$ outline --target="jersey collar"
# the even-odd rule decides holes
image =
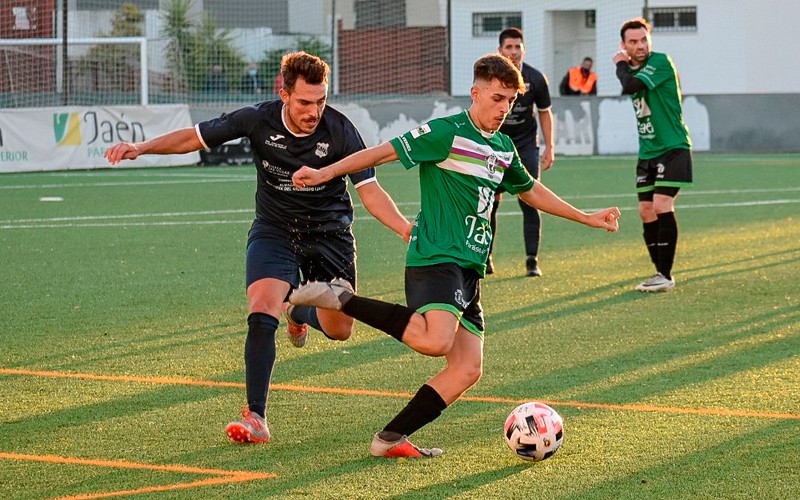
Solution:
[[[286,106],[284,103],[281,108],[281,120],[286,130],[291,134],[296,137],[307,137],[311,135],[311,134],[296,133],[291,130],[291,129],[286,122],[285,114],[286,112]]]
[[[484,138],[488,139],[492,139],[496,132],[488,132],[483,130],[477,126],[471,118],[470,114],[468,109],[464,111],[467,117],[469,122],[475,130],[481,134]]]

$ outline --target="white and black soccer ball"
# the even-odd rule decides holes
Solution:
[[[564,436],[563,419],[552,407],[540,402],[528,402],[517,407],[509,414],[504,426],[504,439],[509,448],[519,457],[524,460],[538,462],[551,457],[562,445]]]

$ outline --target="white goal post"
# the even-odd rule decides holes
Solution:
[[[149,105],[148,61],[147,42],[146,37],[93,37],[91,38],[81,38],[67,39],[68,47],[83,46],[88,47],[101,45],[122,44],[139,45],[140,87],[139,105]],[[64,41],[60,38],[21,38],[19,39],[0,39],[0,50],[8,57],[7,51],[17,48],[20,52],[24,51],[24,47],[47,46],[62,47]],[[64,88],[63,75],[63,68],[65,63],[60,50],[55,56],[56,70],[54,75],[57,92],[62,92]],[[13,78],[9,78],[12,86],[11,90],[13,93]]]

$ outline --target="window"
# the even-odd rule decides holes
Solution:
[[[356,17],[355,28],[360,29],[393,28],[404,27],[406,24],[406,2],[394,0],[356,0],[354,5]]]
[[[661,7],[659,8],[648,8],[648,17],[651,24],[653,31],[697,31],[697,7]]]
[[[503,12],[499,13],[473,13],[473,37],[491,37],[498,36],[502,30],[510,27],[514,27],[522,29],[522,16],[521,12]]]
[[[591,29],[596,28],[596,10],[585,10],[584,13],[584,28]]]
[[[28,11],[28,7],[12,7],[12,13],[15,19],[14,24],[14,30],[30,30],[36,26],[32,26],[31,20],[31,16]]]

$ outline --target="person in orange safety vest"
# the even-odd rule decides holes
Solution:
[[[585,57],[580,66],[571,67],[560,83],[559,89],[562,96],[575,95],[596,95],[596,88],[597,76],[595,72],[591,71],[593,64],[593,60],[589,57]]]

